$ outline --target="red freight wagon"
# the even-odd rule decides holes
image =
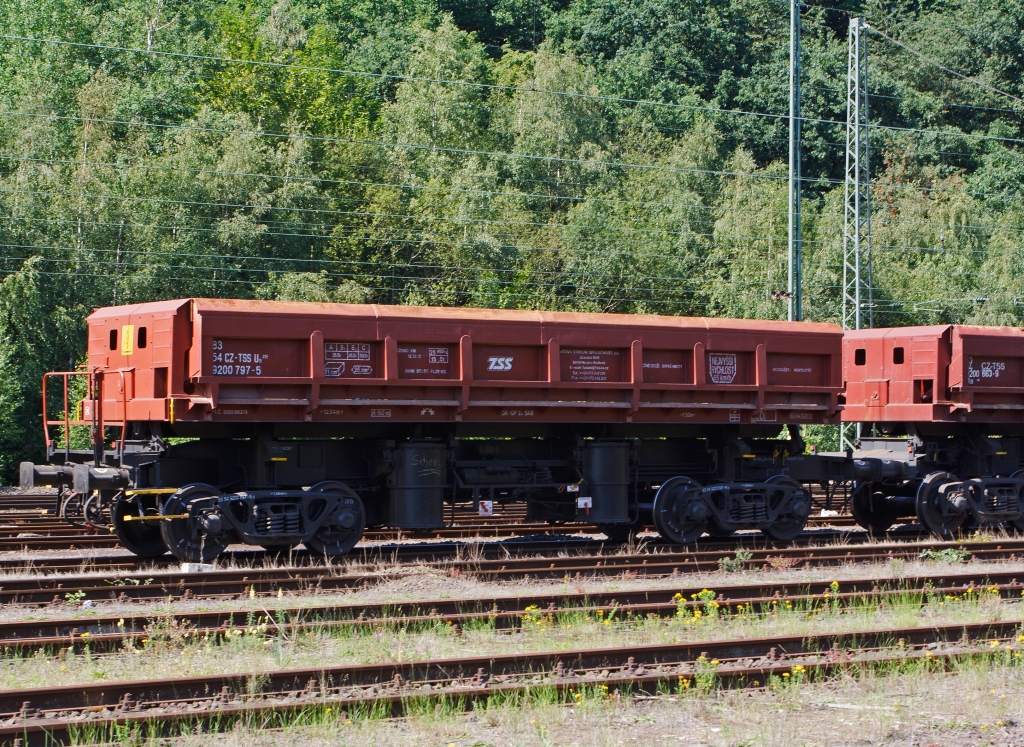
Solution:
[[[901,515],[916,514],[923,524],[939,536],[949,537],[971,516],[978,522],[1010,521],[1024,528],[1019,497],[1023,486],[1020,441],[1024,433],[1024,330],[1015,327],[935,326],[847,331],[844,341],[845,402],[842,420],[861,424],[860,446],[866,453],[889,450],[914,468],[916,479],[881,481],[872,489],[873,495],[853,504],[866,526],[878,529],[888,526]]]
[[[53,466],[23,465],[23,483],[69,485],[67,505],[99,522],[108,518],[126,546],[145,556],[170,551],[184,559],[213,557],[230,540],[278,548],[300,543],[332,555],[350,550],[366,525],[421,529],[443,526],[445,507],[468,502],[485,514],[504,503],[523,500],[532,519],[591,521],[618,535],[653,518],[665,537],[690,542],[705,531],[725,535],[742,526],[756,526],[777,537],[796,536],[811,506],[799,479],[820,479],[826,463],[805,461],[797,424],[838,422],[842,333],[835,325],[647,316],[193,299],[99,309],[89,317],[89,390],[78,421],[68,421],[67,395],[51,373],[46,437]],[[57,437],[76,423],[94,425],[94,451],[77,453]],[[780,440],[780,430],[788,424],[792,436]],[[169,436],[195,439],[170,445]]]
[[[381,421],[470,423],[541,422],[629,424],[830,422],[835,416],[840,385],[840,334],[835,326],[669,317],[225,300],[183,300],[101,309],[89,317],[89,369],[104,372],[103,411],[105,421],[172,421],[184,432],[204,432],[186,424],[253,422],[341,423]]]

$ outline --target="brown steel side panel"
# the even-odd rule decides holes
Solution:
[[[1015,328],[957,327],[953,329],[951,359],[949,370],[949,397],[958,412],[964,411],[972,418],[982,418],[994,422],[1021,422],[1024,418],[1024,332]]]
[[[841,382],[841,331],[835,325],[645,316],[195,299],[98,310],[90,319],[90,366],[124,373],[128,392],[106,392],[105,401],[127,396],[129,419],[242,422],[297,421],[675,423],[829,422],[834,419]],[[127,354],[109,350],[109,329],[130,325],[137,342],[140,327],[147,328],[147,347]]]
[[[844,341],[844,370],[846,374],[846,406],[841,414],[844,422],[1024,423],[1024,330],[1009,327],[934,326],[875,330],[847,331]],[[865,365],[856,365],[857,349],[866,350]],[[902,355],[903,363],[895,362]]]

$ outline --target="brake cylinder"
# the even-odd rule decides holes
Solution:
[[[626,442],[595,442],[587,442],[583,452],[583,472],[584,484],[581,488],[580,496],[589,495],[593,503],[589,510],[582,508],[578,510],[578,520],[602,524],[624,523],[629,521],[630,447]]]
[[[395,450],[395,467],[388,479],[389,495],[389,525],[403,529],[433,529],[443,527],[444,523],[443,512],[445,491],[447,487],[447,450],[444,444],[424,442],[401,443]]]

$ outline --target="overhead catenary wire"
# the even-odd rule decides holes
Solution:
[[[511,86],[484,82],[350,70],[262,60],[244,60],[235,58],[98,44],[4,34],[0,34],[0,38],[25,42],[57,45],[187,59],[225,64],[233,64],[280,69],[293,69],[302,71],[361,77],[470,87],[511,92],[549,95],[639,105],[721,114],[742,115],[781,121],[788,120],[789,115],[666,102],[610,96],[606,95],[520,86]],[[998,136],[952,133],[977,139],[1000,140],[1024,145],[1024,139],[1003,138]],[[805,117],[800,117],[803,123],[845,126],[842,121]],[[905,131],[926,131],[915,129],[875,124],[872,128]]]
[[[330,183],[340,181],[317,176],[304,177],[293,174],[286,175],[240,172],[227,172],[205,169],[166,166],[162,164],[116,163],[76,161],[61,159],[48,159],[14,158],[7,156],[8,160],[54,164],[62,163],[67,165],[122,169],[126,168],[167,170],[172,171],[187,171],[191,173],[236,177],[248,177],[320,183]],[[694,170],[700,173],[708,173],[721,176],[738,177],[762,177],[782,181],[782,176],[722,171]],[[917,191],[935,191],[934,188],[923,189],[915,186],[875,182],[873,186],[888,189],[913,189]],[[690,205],[696,209],[729,210],[727,207],[713,206]],[[1005,230],[999,227],[976,226],[983,230]],[[551,199],[563,199],[558,195],[539,195]],[[580,197],[575,199],[582,201],[601,198]],[[501,194],[521,196],[523,193],[506,192]],[[316,199],[321,196],[311,195],[307,196]],[[499,154],[517,156],[523,154]],[[806,181],[820,181],[812,178]],[[690,171],[685,169],[676,169],[680,171]],[[409,188],[419,188],[414,185]]]
[[[583,246],[555,246],[520,244],[502,244],[494,241],[513,234],[478,234],[471,239],[457,240],[424,231],[402,231],[394,235],[351,234],[315,236],[274,232],[252,232],[195,228],[187,226],[140,226],[148,230],[188,232],[199,231],[222,234],[238,233],[260,239],[268,235],[289,238],[318,238],[360,243],[423,246],[456,246],[473,247],[495,251],[515,250],[520,252],[578,255],[589,258],[625,256],[646,260],[661,260],[699,266],[712,264],[747,265],[763,266],[765,259],[760,257],[724,257],[712,254],[705,255],[655,252],[633,248],[616,249],[605,247],[598,249],[586,248],[591,239],[582,236]],[[349,259],[334,258],[278,257],[255,254],[227,254],[215,252],[191,253],[169,251],[164,248],[157,250],[137,250],[100,247],[91,245],[68,250],[84,252],[121,252],[127,258],[136,255],[213,257],[240,261],[285,262],[297,264],[333,265],[357,262]],[[929,253],[947,255],[970,255],[988,257],[990,253],[985,250],[896,244],[878,244],[878,251]],[[710,238],[709,251],[714,247],[746,247],[783,240],[781,236],[763,236],[741,237],[716,234],[695,234],[685,235]],[[92,226],[101,225],[110,228],[135,228],[139,226],[68,219],[36,219],[69,225]],[[45,249],[49,247],[30,244],[6,243],[0,248]]]
[[[410,239],[391,234],[357,236],[354,232],[371,230],[369,226],[361,224],[309,224],[290,221],[261,221],[250,229],[236,228],[223,224],[223,219],[193,214],[173,224],[145,223],[128,223],[121,221],[84,220],[79,216],[71,218],[46,218],[0,214],[0,221],[29,223],[60,224],[163,231],[198,232],[226,235],[236,234],[263,237],[410,243]],[[469,217],[465,215],[441,215],[426,213],[412,213],[400,214],[355,210],[349,211],[329,211],[337,216],[378,219],[385,218],[422,224],[442,224],[492,226],[523,226],[553,230],[566,230],[583,233],[574,237],[574,241],[593,241],[585,232],[592,230],[625,232],[676,237],[699,238],[730,242],[757,242],[777,240],[782,236],[762,235],[743,235],[693,230],[672,230],[668,228],[648,228],[608,223],[597,225],[573,222],[560,223]],[[950,224],[906,219],[881,218],[881,224],[888,226],[917,226],[951,231],[952,238],[959,232],[974,232],[1024,234],[1024,229],[1005,226],[974,225],[966,223]],[[405,236],[417,233],[425,237],[420,243],[440,244],[477,245],[488,239],[520,235],[489,232],[472,240],[454,242],[422,229],[413,229],[404,222],[375,228],[401,232]],[[976,249],[884,244],[877,243],[879,249],[930,251],[987,255],[988,251]],[[568,247],[521,244],[498,244],[491,248],[559,252]],[[586,253],[632,254],[636,249],[610,250],[581,249]],[[216,221],[222,225],[208,227],[190,225],[188,221]],[[329,233],[312,233],[298,231],[299,225],[319,230],[331,229]],[[769,208],[756,213],[783,215],[784,211]],[[681,255],[645,254],[644,256],[683,259]],[[810,245],[829,245],[828,240],[806,240]],[[275,230],[275,225],[291,227],[292,231]],[[670,220],[681,222],[686,220],[686,216],[679,216]],[[738,209],[748,216],[751,209]],[[74,206],[64,206],[64,210],[75,210]],[[279,209],[287,212],[292,209],[286,206]],[[691,257],[692,261],[704,261],[697,257]]]
[[[404,189],[432,189],[440,191],[457,191],[442,188],[419,185],[384,185],[368,182],[355,182],[348,180],[336,180],[313,176],[308,177],[247,172],[228,172],[196,168],[149,164],[132,164],[21,158],[12,160],[50,164],[61,163],[68,165],[118,169],[152,169],[241,178],[279,179],[286,181],[325,183],[358,184],[378,186],[391,186]],[[531,195],[515,192],[489,192],[473,190],[463,190],[467,192],[515,197],[527,197],[584,202],[589,200],[649,205],[718,212],[738,212],[749,213],[750,207],[733,208],[723,205],[713,205],[614,200],[604,200],[598,197],[578,197],[555,195]],[[164,201],[173,204],[187,204],[250,209],[263,211],[272,210],[299,212],[313,212],[342,216],[372,215],[355,211],[327,210],[287,205],[234,205],[223,203],[199,203],[187,201]],[[121,199],[138,200],[146,198],[113,195],[99,195],[81,192],[73,193],[60,193],[80,199],[85,196],[111,200]],[[962,229],[966,228],[999,232],[1016,232],[1020,230],[1006,227],[961,224],[950,228]],[[301,195],[301,199],[315,199],[348,202],[366,202],[365,198],[339,198],[334,195]],[[547,227],[572,226],[576,228],[609,228],[608,224],[593,226],[575,223],[541,223],[529,224]],[[909,186],[884,182],[873,184],[875,188],[887,190],[902,190]],[[0,194],[48,194],[42,191],[29,192],[16,190],[0,190]],[[427,217],[422,215],[394,216],[378,213],[371,214],[380,217],[404,217],[420,219]],[[942,192],[937,188],[919,189],[911,187],[914,191],[929,192]],[[945,227],[944,224],[921,224]],[[735,176],[743,177],[747,174],[736,173]]]
[[[534,87],[508,86],[480,82],[349,70],[337,68],[329,68],[263,60],[244,60],[235,58],[108,45],[12,35],[0,35],[0,38],[36,43],[64,45],[68,46],[190,59],[227,64],[246,65],[375,78],[424,82],[446,85],[470,86],[511,91],[612,101],[621,103],[651,105],[664,107],[771,118],[781,121],[787,119],[788,115],[682,104],[678,103],[616,97],[598,94],[551,90]],[[986,140],[999,140],[1007,142],[1024,143],[1024,139],[1018,139],[951,131],[935,131],[875,124],[871,128],[955,135]],[[958,73],[924,57],[948,72],[1007,96],[1017,101],[1021,100],[981,82]],[[841,121],[801,117],[801,122],[843,126]],[[920,54],[871,26],[871,29],[916,54]]]
[[[630,284],[614,286],[603,286],[585,282],[581,285],[578,278],[551,282],[515,282],[515,286],[551,288],[582,285],[578,290],[620,290],[625,287],[635,292],[665,292],[664,286],[640,287]],[[144,266],[149,269],[178,271],[187,270],[198,273],[205,272],[221,272],[231,274],[262,271],[218,266],[197,265],[150,264]],[[714,293],[715,286],[708,286],[703,290],[674,287],[668,294],[693,295]],[[438,278],[432,276],[390,274],[382,279],[420,280],[437,282]],[[761,289],[761,284],[754,281],[728,281],[719,284],[733,287]],[[242,281],[226,277],[222,278],[196,278],[203,282],[245,282],[257,285],[266,284],[261,280]],[[364,277],[361,273],[332,272],[324,274],[328,277],[351,279]],[[395,270],[439,269],[436,265],[410,265],[398,266]],[[915,301],[895,298],[876,301],[879,305],[910,303]],[[456,277],[444,278],[448,282],[475,282],[480,279],[475,276],[471,278]],[[74,259],[41,259],[48,264],[74,264]],[[944,299],[951,303],[978,303],[979,297],[975,295],[969,299]],[[927,302],[935,302],[934,293],[921,290],[909,290],[909,294],[922,294],[929,297]],[[1015,295],[994,293],[985,295],[986,300],[994,298],[1019,298]],[[126,281],[139,281],[154,280],[151,276],[127,276]],[[115,263],[107,260],[93,260],[90,265],[111,266]],[[514,269],[505,270],[488,268],[488,272],[503,273],[516,273]],[[662,279],[646,276],[634,276],[638,280]],[[469,272],[481,269],[468,267],[459,269]],[[834,290],[839,286],[824,286],[823,290]],[[686,278],[667,278],[667,280],[682,281]],[[588,277],[603,277],[599,274],[590,273]],[[561,273],[548,273],[555,276]],[[637,301],[646,299],[632,298]]]
[[[739,235],[705,232],[692,229],[675,231],[668,228],[649,228],[611,223],[592,224],[573,221],[563,222],[516,221],[491,217],[469,217],[465,215],[440,215],[428,213],[387,213],[378,211],[328,210],[288,206],[260,205],[256,206],[218,203],[197,203],[202,206],[241,208],[268,211],[324,213],[340,217],[371,218],[375,219],[386,218],[424,223],[442,223],[523,226],[547,229],[581,231],[590,230],[608,230],[663,235],[742,240],[771,240],[773,236]],[[1024,229],[994,225],[977,225],[963,222],[954,224],[882,217],[882,225],[904,225],[921,226],[951,231],[954,237],[956,232],[975,231],[994,233],[1024,233]],[[173,225],[163,226],[156,224],[130,224],[135,227],[162,228],[169,230],[207,230],[226,233],[247,231],[222,226],[216,229],[203,229],[187,225],[183,219]],[[344,237],[335,233],[325,234],[282,233],[272,230],[260,230],[261,235],[336,239]],[[749,215],[751,210],[750,206],[738,208],[692,204],[671,206],[700,210],[733,211]],[[783,210],[773,210],[769,205],[759,211],[767,215],[782,214]],[[358,229],[364,227],[359,224],[335,224],[335,228]],[[678,215],[664,218],[672,222],[686,221],[690,216]],[[118,195],[92,195],[103,199],[120,200]],[[920,246],[907,247],[929,252],[937,247]],[[83,225],[94,223],[77,216],[74,221]],[[283,221],[286,226],[310,225],[293,221]],[[317,230],[324,230],[332,224],[313,224]],[[27,193],[14,190],[0,190],[0,194]],[[189,215],[187,219],[196,220],[204,219],[202,215]],[[827,244],[827,241],[808,240],[808,244]],[[3,216],[8,220],[23,219],[17,215]],[[64,196],[79,198],[80,194],[64,192]],[[46,222],[47,219],[24,217],[28,220]],[[27,194],[44,195],[49,193],[34,191]],[[393,229],[404,229],[404,225],[391,225]],[[136,196],[127,198],[136,201],[144,199]],[[261,220],[260,226],[274,222]],[[366,200],[346,200],[350,202],[366,202]],[[177,201],[163,201],[178,205]],[[70,210],[73,206],[63,206]],[[549,247],[554,250],[560,247]]]
[[[7,111],[0,110],[0,115],[15,115],[87,121],[99,124],[113,124],[208,132],[239,136],[265,137],[375,146],[379,147],[427,152],[475,156],[487,156],[514,159],[616,168],[629,168],[648,171],[661,171],[669,173],[687,173],[714,176],[738,176],[783,181],[786,177],[769,174],[734,172],[722,170],[686,168],[652,164],[595,160],[538,154],[491,151],[423,143],[406,143],[350,137],[335,137],[233,130],[225,128],[199,128],[155,123],[124,121]],[[274,174],[273,178],[283,179],[288,177]]]
[[[595,166],[718,176],[755,178],[783,182],[786,176],[757,172],[737,172],[725,170],[683,168],[652,164],[638,164],[630,162],[593,160],[536,154],[493,151],[420,143],[405,143],[355,138],[321,136],[293,133],[276,133],[257,130],[244,130],[146,122],[135,120],[122,120],[41,113],[0,110],[0,115],[19,115],[29,117],[60,119],[92,123],[199,132],[209,132],[232,136],[301,140],[373,146],[390,149],[529,160],[572,164],[591,167]],[[870,125],[868,129],[880,129],[937,136],[963,137],[986,140],[998,140],[1024,145],[1024,140],[946,131],[925,130],[918,128]],[[808,176],[800,178],[802,183],[842,185],[842,180]],[[67,159],[32,159],[9,157],[13,160],[34,160],[38,162],[89,165],[89,163]],[[252,174],[266,178],[302,180],[299,176]],[[148,168],[170,168],[165,166],[138,164],[127,164],[121,167]],[[307,177],[306,181],[331,181],[322,177]],[[801,118],[803,122],[819,121],[808,118]],[[100,164],[94,161],[93,165],[116,166],[113,164]],[[879,182],[873,182],[871,186],[878,186]],[[842,123],[828,122],[837,125]]]
[[[966,104],[958,104],[954,102],[945,102],[947,107],[1006,113],[1020,113],[1007,109],[998,109]],[[363,90],[359,91],[337,92],[352,98],[378,98],[387,103],[383,93]],[[660,122],[655,122],[653,127],[662,132],[683,132],[686,128],[676,127],[671,127]],[[822,91],[834,93],[842,93],[841,89],[832,88],[820,85],[804,85],[805,90]],[[268,89],[282,89],[286,88],[283,84],[265,80],[261,80],[259,88]],[[899,101],[904,101],[901,97],[879,94],[874,94],[872,98]],[[682,72],[720,78],[720,74],[687,70]],[[319,90],[319,88],[303,82],[297,85],[299,89]],[[199,74],[194,77],[206,80],[216,80],[218,76],[206,74]],[[787,142],[786,138],[780,137],[767,137],[767,141],[782,143]],[[424,103],[428,100],[404,98],[405,103]],[[470,107],[470,103],[448,102],[447,106],[455,106]],[[736,113],[758,114],[760,113],[734,109],[725,111]],[[816,120],[824,124],[842,125],[842,123],[829,120]],[[834,147],[844,147],[844,143],[822,143]],[[485,47],[505,50],[505,47],[484,44]],[[652,69],[666,71],[673,70],[653,65]],[[777,82],[781,90],[784,86],[784,82]],[[289,90],[294,90],[294,83],[288,86]],[[740,77],[735,81],[742,81],[748,78]],[[537,91],[537,88],[526,88],[525,90]],[[948,153],[952,155],[970,155],[959,153]],[[277,63],[287,68],[288,63]],[[672,102],[645,102],[649,103],[668,103]],[[786,118],[782,116],[779,121]],[[245,61],[239,61],[240,65]],[[555,94],[559,92],[549,92]]]
[[[444,216],[428,216],[416,216],[409,219],[414,220],[432,221],[433,220],[450,221],[455,222],[451,218]],[[942,132],[937,133],[927,130],[910,130],[922,134],[933,135],[937,134],[941,136],[958,134],[961,135],[964,133]],[[577,196],[573,195],[571,199],[580,202],[586,201],[592,199],[600,199],[587,196]],[[896,189],[911,188],[903,185],[883,185],[888,189]],[[995,230],[991,227],[983,226],[976,226],[971,228],[984,231]],[[700,209],[710,210],[717,209],[724,209],[720,206],[700,206]],[[999,199],[1008,199],[1014,197],[1013,195],[996,194]],[[620,227],[611,227],[617,230],[633,230],[627,226]],[[569,199],[569,198],[561,196],[549,196],[550,199]],[[489,223],[492,225],[501,225],[497,222],[483,220],[482,223]],[[290,208],[281,206],[281,208],[273,207],[269,209],[275,209],[286,210]],[[920,191],[929,192],[934,192],[934,189],[928,188]],[[375,240],[387,241],[387,237],[376,239],[368,239]],[[313,199],[324,199],[319,195],[315,195]],[[610,226],[600,226],[599,229],[608,229]],[[918,222],[918,225],[932,225],[922,222]],[[274,137],[278,134],[272,133],[266,136]],[[177,230],[190,230],[179,226]],[[1016,232],[1013,228],[1003,232]],[[115,197],[104,197],[104,199],[118,199]],[[84,221],[83,225],[90,225],[89,221]],[[725,208],[727,209],[742,210],[742,208]],[[267,178],[278,178],[274,175],[271,175]],[[268,235],[277,235],[274,231]],[[566,224],[555,224],[560,227]],[[1004,142],[1011,142],[1007,138]],[[169,127],[174,127],[177,125],[169,125]],[[922,248],[922,250],[930,250],[927,248]],[[316,181],[316,179],[312,179],[309,181]],[[772,240],[769,236],[767,240]],[[762,240],[756,238],[752,240]],[[809,181],[818,181],[810,179]],[[957,226],[958,229],[963,227]]]
[[[551,90],[534,87],[527,87],[419,76],[340,69],[258,60],[243,60],[234,58],[107,45],[30,37],[7,34],[0,34],[0,38],[17,41],[124,52],[155,56],[160,56],[226,64],[233,64],[280,69],[288,69],[374,79],[425,83],[471,87],[508,92],[552,95],[636,105],[644,105],[690,111],[703,111],[724,114],[742,115],[784,120],[789,115],[724,109],[717,107],[702,106],[575,92]]]
[[[648,291],[668,294],[696,295],[707,291],[693,290],[677,286],[668,290],[663,286],[637,287],[633,284],[611,285],[596,285],[590,282],[580,283],[581,278],[546,283],[535,280],[531,281],[515,280],[515,286],[532,287],[560,287],[581,285],[589,290],[618,290],[627,287],[634,291]],[[223,272],[227,274],[266,273],[260,269],[200,265],[202,264],[180,265],[161,263],[142,265],[148,269],[201,272]],[[452,267],[444,265],[433,265],[404,263],[395,266],[395,270],[438,269],[455,269],[464,272],[485,272],[499,274],[519,274],[520,270],[513,268]],[[455,282],[478,282],[480,278],[477,274],[469,278],[453,277],[438,278],[434,276],[398,275],[392,273],[383,277],[406,280],[413,279]],[[656,280],[683,283],[693,278],[634,275],[630,279],[642,281]],[[363,277],[360,273],[327,272],[326,277],[352,279]],[[721,285],[755,287],[760,288],[760,283],[753,281],[722,281]],[[50,264],[74,264],[76,260],[64,258],[43,258],[38,261]],[[93,259],[87,263],[91,266],[115,266],[114,261]],[[590,271],[579,273],[589,278],[620,277],[613,274],[607,275]],[[542,274],[565,276],[564,272]],[[263,285],[266,281],[261,279],[252,283]],[[142,279],[146,276],[131,276]]]
[[[876,27],[869,24],[865,24],[867,28],[916,57],[958,78],[983,88],[993,93],[1011,100],[1020,105],[1024,105],[1024,100],[1011,94],[996,88],[977,79],[966,75],[941,64],[906,44],[892,37]]]
[[[691,203],[677,203],[654,200],[634,200],[593,195],[581,195],[471,189],[425,183],[417,184],[329,178],[330,177],[267,174],[255,172],[230,172],[170,166],[163,164],[150,165],[30,158],[9,159],[32,163],[69,165],[119,169],[148,168],[235,177],[275,179],[338,185],[409,190],[435,191],[448,193],[529,199],[555,200],[565,202],[594,202],[602,204],[635,205],[647,207],[677,208],[725,212],[749,212],[749,208],[733,208],[726,205]],[[0,190],[0,194],[31,195],[52,195],[134,202],[149,202],[202,207],[284,211],[336,215],[344,211],[286,205],[208,202],[111,193],[107,194],[79,191],[73,193],[54,190]],[[946,186],[922,186],[883,181],[873,183],[872,187],[879,190],[898,191],[908,190],[925,194],[940,193],[949,190]],[[303,194],[301,199],[340,202],[359,202],[365,199],[331,194]],[[995,200],[1024,199],[1024,195],[1012,195],[964,190],[965,194],[978,198]],[[586,186],[566,180],[547,179],[540,182],[581,187]],[[718,196],[722,190],[706,191],[687,188],[687,193]]]
[[[635,249],[591,249],[574,247],[518,244],[492,244],[487,241],[491,238],[501,238],[502,235],[486,234],[458,241],[422,231],[408,231],[399,226],[394,227],[400,235],[381,235],[327,234],[317,235],[268,231],[251,231],[193,227],[185,225],[164,226],[119,224],[115,222],[102,222],[52,218],[48,219],[25,219],[26,222],[48,222],[85,227],[101,225],[108,228],[142,228],[148,230],[191,232],[201,232],[226,235],[238,234],[260,238],[267,236],[287,238],[301,238],[403,244],[425,245],[482,246],[495,250],[517,250],[527,252],[542,252],[561,253],[571,249],[573,254],[604,256],[620,255],[627,256],[641,256],[647,259],[663,259],[701,264],[716,260],[712,258],[681,254],[638,253]],[[767,242],[779,238],[764,236],[743,236],[679,232],[680,236],[713,239],[717,242],[748,245],[752,242]],[[240,259],[274,261],[273,257],[250,255],[222,255]],[[450,219],[431,218],[430,220],[440,222],[455,222]],[[764,260],[741,260],[757,264]],[[410,234],[414,236],[419,234],[422,238],[409,238]],[[116,250],[90,248],[94,250],[111,251]],[[0,216],[0,220],[11,220],[5,216]],[[325,262],[343,260],[315,260]],[[160,254],[171,254],[161,249]],[[293,261],[310,261],[314,260],[297,259]],[[581,237],[584,243],[591,239]],[[197,257],[210,255],[196,253]],[[354,230],[367,230],[356,226]],[[127,253],[131,250],[121,250]]]

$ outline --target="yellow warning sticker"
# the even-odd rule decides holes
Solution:
[[[121,329],[121,354],[124,356],[129,356],[133,355],[134,325],[128,324],[130,325],[123,325]]]

